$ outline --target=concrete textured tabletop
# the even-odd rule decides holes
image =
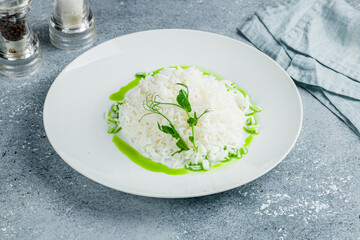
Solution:
[[[54,48],[49,41],[48,26],[49,16],[53,6],[52,0],[34,0],[30,16],[30,23],[41,42],[44,63],[40,71],[29,77],[18,79],[0,78],[0,239],[197,239],[360,239],[360,142],[358,137],[341,121],[306,91],[299,87],[303,103],[304,115],[302,131],[294,148],[276,168],[253,182],[229,191],[209,196],[189,199],[158,199],[136,196],[109,189],[86,178],[68,166],[56,153],[49,143],[44,130],[42,118],[43,103],[49,88],[61,70],[84,51],[68,52]],[[98,38],[97,44],[122,35],[144,30],[164,28],[183,28],[213,32],[246,42],[235,29],[257,10],[276,2],[264,0],[247,1],[243,0],[92,0],[90,4],[96,19]],[[352,0],[350,4],[360,10],[360,0]]]

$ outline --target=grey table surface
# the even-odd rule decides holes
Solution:
[[[358,137],[341,121],[303,89],[299,88],[303,103],[304,115],[302,131],[296,145],[283,162],[267,174],[248,184],[229,191],[209,196],[189,199],[158,199],[135,196],[110,189],[94,182],[81,175],[67,165],[56,153],[49,143],[44,130],[42,118],[43,105],[48,89],[60,71],[83,51],[66,52],[53,47],[49,41],[48,21],[52,6],[52,0],[34,0],[30,16],[30,23],[41,41],[44,63],[40,71],[29,77],[18,79],[0,78],[0,239],[360,239],[360,142]],[[247,42],[237,33],[236,28],[257,10],[277,1],[213,0],[93,0],[89,2],[96,18],[98,37],[97,44],[122,35],[143,30],[163,28],[182,28],[209,31]],[[360,10],[360,0],[349,2]]]

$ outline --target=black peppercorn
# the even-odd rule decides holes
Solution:
[[[0,32],[3,37],[4,38],[9,41],[18,41],[22,39],[23,39],[24,35],[26,35],[26,28],[25,21],[20,19],[21,20],[17,19],[17,15],[7,15],[7,16],[0,19]]]

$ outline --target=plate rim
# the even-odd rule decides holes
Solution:
[[[146,197],[174,199],[183,198],[189,198],[207,196],[227,191],[249,183],[263,176],[272,170],[281,163],[294,147],[299,137],[303,123],[303,103],[299,92],[294,81],[284,69],[275,61],[270,57],[253,46],[236,39],[226,36],[211,32],[198,30],[175,28],[170,28],[168,29],[155,29],[130,33],[119,36],[105,41],[93,47],[88,49],[70,62],[58,75],[52,83],[48,91],[44,102],[43,111],[43,122],[46,135],[50,144],[63,161],[73,169],[87,178],[97,183],[115,190],[134,195]],[[259,53],[277,66],[287,77],[290,82],[291,87],[295,90],[297,101],[298,99],[300,110],[300,120],[296,135],[289,148],[280,158],[265,171],[262,171],[248,180],[239,184],[235,184],[216,190],[209,190],[199,193],[195,193],[183,195],[179,194],[173,194],[169,195],[149,193],[140,192],[129,189],[119,189],[104,181],[96,176],[92,176],[81,169],[74,166],[70,160],[66,160],[67,158],[61,153],[57,149],[49,137],[47,128],[46,127],[46,112],[48,98],[57,81],[67,70],[72,64],[88,52],[101,47],[109,42],[125,37],[144,33],[157,32],[173,32],[171,31],[184,32],[190,32],[203,34],[234,42]]]

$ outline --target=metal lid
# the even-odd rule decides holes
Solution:
[[[0,11],[3,12],[12,12],[17,11],[23,8],[27,7],[29,6],[32,0],[0,0]]]

